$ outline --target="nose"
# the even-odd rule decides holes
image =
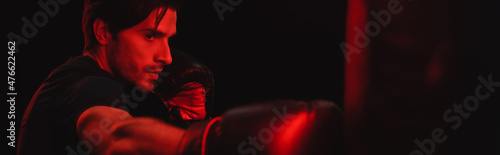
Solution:
[[[172,63],[172,60],[170,48],[168,44],[168,41],[166,41],[160,46],[163,48],[159,48],[157,56],[155,57],[156,59],[155,61],[162,64],[163,65],[168,65]]]

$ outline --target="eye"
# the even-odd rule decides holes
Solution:
[[[146,39],[149,40],[154,40],[154,34],[152,33],[147,33],[149,34],[145,34]]]

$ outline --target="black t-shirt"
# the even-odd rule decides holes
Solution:
[[[151,99],[152,94],[147,94],[147,98],[142,98],[143,102],[131,100],[129,95],[130,90],[122,83],[106,71],[101,69],[93,59],[87,56],[80,56],[69,60],[64,64],[53,70],[36,92],[32,98],[26,110],[22,121],[18,149],[18,154],[85,154],[93,148],[92,142],[80,140],[76,130],[76,125],[78,118],[82,112],[94,106],[109,106],[126,110],[134,116],[150,116],[159,118],[164,120],[169,118],[168,111],[159,100]],[[99,138],[99,135],[89,132],[88,134]],[[148,101],[148,105],[143,103]]]

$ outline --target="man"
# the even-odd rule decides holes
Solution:
[[[331,146],[338,144],[340,135],[341,111],[332,102],[317,100],[308,102],[287,100],[265,102],[261,104],[233,109],[221,116],[210,120],[200,121],[210,116],[211,105],[207,104],[207,100],[212,100],[209,94],[213,94],[213,81],[210,71],[196,63],[182,64],[187,57],[177,52],[170,53],[168,39],[176,33],[176,6],[174,2],[166,0],[86,0],[82,23],[85,36],[85,49],[83,55],[72,59],[54,70],[35,93],[25,113],[21,126],[18,154],[189,154],[205,154],[209,155],[242,154],[333,154],[342,150]],[[189,121],[178,123],[183,127],[190,126],[186,129],[178,128],[151,117],[150,111],[139,113],[133,112],[142,107],[137,103],[146,98],[145,94],[154,90],[166,105],[161,104],[176,120]],[[166,64],[171,75],[165,78],[160,72]]]
[[[85,49],[83,55],[72,59],[54,70],[40,87],[32,98],[22,120],[18,154],[150,154],[177,154],[179,143],[185,130],[172,126],[150,117],[132,117],[127,111],[137,106],[133,99],[143,99],[144,94],[152,91],[164,66],[172,62],[168,41],[170,37],[176,33],[176,6],[173,1],[163,0],[152,0],[148,1],[134,0],[86,0],[85,5],[82,24],[85,37]]]

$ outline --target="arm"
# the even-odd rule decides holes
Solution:
[[[133,118],[126,111],[112,107],[102,106],[95,106],[88,109],[79,116],[77,123],[77,132],[81,140],[86,140],[92,144],[92,152],[95,154],[177,154],[180,142],[185,131],[152,118],[144,117]]]

